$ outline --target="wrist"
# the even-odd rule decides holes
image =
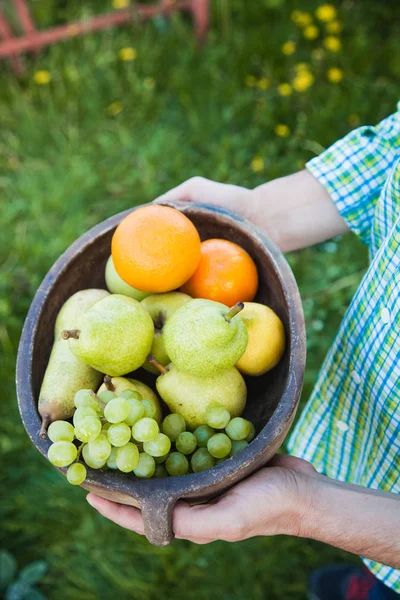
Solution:
[[[291,491],[286,498],[286,504],[285,517],[282,526],[282,534],[305,538],[312,538],[318,518],[319,511],[318,504],[318,499],[321,494],[321,487],[325,478],[315,471],[313,473],[293,472],[291,474],[293,481],[291,487]]]

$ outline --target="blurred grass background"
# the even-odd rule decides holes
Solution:
[[[217,597],[222,600],[305,599],[307,575],[316,567],[330,561],[355,560],[344,553],[310,541],[284,537],[250,540],[235,544],[219,542],[204,547],[176,540],[168,548],[154,548],[140,537],[107,522],[86,505],[84,490],[72,488],[33,448],[20,423],[14,390],[14,367],[20,331],[30,302],[46,271],[71,242],[92,225],[121,210],[150,200],[193,174],[251,187],[300,169],[306,161],[357,125],[373,124],[394,111],[398,97],[400,74],[400,36],[397,0],[348,0],[332,3],[338,14],[326,24],[316,18],[317,1],[273,0],[212,0],[212,25],[207,44],[200,52],[196,49],[190,19],[180,15],[70,40],[26,60],[26,73],[18,80],[4,63],[0,63],[0,194],[1,204],[0,331],[2,392],[0,430],[0,484],[2,489],[0,546],[12,552],[20,565],[42,558],[49,566],[40,588],[47,598],[71,600],[184,598],[188,600]],[[309,396],[315,377],[368,262],[366,249],[351,235],[288,256],[302,292],[308,331],[308,361],[303,400]],[[40,28],[112,8],[106,0],[93,2],[74,0],[31,0],[30,5]]]

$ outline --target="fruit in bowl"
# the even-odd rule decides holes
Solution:
[[[142,368],[148,356],[144,356],[141,367],[132,374],[130,363],[118,369],[118,376],[108,366],[117,364],[127,348],[132,348],[132,356],[136,356],[142,343],[150,353],[154,339],[154,319],[148,310],[151,342],[143,344],[142,335],[130,335],[132,324],[121,307],[136,301],[126,295],[127,302],[118,302],[119,310],[101,310],[104,299],[117,299],[125,294],[107,294],[90,308],[97,316],[85,315],[77,322],[69,318],[57,335],[56,344],[63,344],[80,364],[97,371],[97,385],[79,386],[72,400],[74,415],[57,417],[57,421],[67,421],[50,430],[48,441],[38,438],[37,397],[47,375],[46,370],[56,313],[72,294],[78,290],[100,288],[104,283],[104,269],[110,255],[111,239],[126,215],[118,215],[84,236],[58,261],[44,281],[32,304],[21,339],[17,375],[18,394],[22,418],[32,440],[40,451],[68,470],[68,480],[119,502],[139,503],[144,514],[147,535],[155,543],[166,543],[171,535],[170,512],[177,497],[196,500],[216,494],[255,469],[271,457],[285,436],[297,406],[304,364],[304,334],[301,307],[292,275],[281,254],[251,227],[231,214],[196,205],[177,206],[180,210],[198,231],[199,240],[223,238],[228,235],[256,261],[259,286],[255,304],[268,305],[281,319],[285,329],[286,349],[271,374],[243,377],[236,368],[254,338],[239,312],[231,318],[247,336],[247,343],[238,359],[223,333],[216,337],[223,340],[214,363],[208,363],[214,372],[199,376],[189,372],[186,365],[175,366],[173,356],[167,355],[172,364],[160,365],[168,372],[159,376],[160,382],[164,379],[191,379],[190,394],[198,399],[192,403],[198,421],[193,423],[182,414],[183,406],[189,399],[187,393],[182,403],[174,385],[156,396],[156,377]],[[205,380],[211,377],[226,377],[234,371],[238,385],[220,385],[204,407],[205,394],[198,392],[197,377],[206,390]],[[172,408],[173,425],[156,417],[154,407],[133,382],[134,390],[126,384],[130,379],[148,386],[165,415]],[[72,352],[82,333],[85,344],[85,363]],[[179,397],[175,407],[169,408],[161,397],[167,393]],[[181,293],[183,281],[167,292],[158,288],[157,293]],[[173,260],[178,262],[185,251],[185,244],[181,242]],[[167,325],[183,308],[195,300],[190,300],[165,320]],[[194,329],[189,319],[181,326],[193,335]],[[125,282],[137,290],[148,294],[149,288],[141,290],[137,282]],[[233,390],[234,401],[228,409],[224,402]],[[237,418],[243,419],[246,424],[237,434]],[[202,333],[204,341],[212,337],[205,335],[208,323],[205,318]],[[197,354],[207,354],[205,345],[199,344]],[[69,332],[67,341],[60,338],[60,331]],[[67,439],[57,439],[57,427]],[[119,331],[118,336],[108,335],[108,331]],[[106,316],[109,312],[114,316],[108,323]],[[191,269],[196,270],[193,252]],[[125,474],[116,477],[116,469]],[[223,309],[228,314],[232,306]],[[91,387],[91,393],[82,392]]]

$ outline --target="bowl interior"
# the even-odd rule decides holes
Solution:
[[[278,405],[284,390],[289,371],[289,361],[291,341],[290,317],[284,283],[276,263],[257,237],[249,236],[245,229],[236,226],[232,223],[227,227],[225,220],[216,218],[214,213],[205,211],[197,212],[192,209],[185,212],[199,231],[202,240],[213,238],[223,238],[239,244],[251,255],[257,264],[260,281],[256,300],[271,307],[283,321],[287,336],[287,348],[284,356],[276,368],[261,377],[247,377],[248,399],[244,416],[253,422],[258,432],[264,427]],[[61,273],[57,273],[57,281],[46,298],[37,323],[32,359],[32,385],[33,397],[37,403],[42,381],[52,346],[54,325],[57,314],[64,302],[75,292],[86,288],[97,287],[105,288],[104,270],[109,254],[114,227],[98,232],[90,243],[81,248],[79,252],[73,253]],[[135,377],[144,381],[154,387],[155,377],[141,369],[135,373]]]

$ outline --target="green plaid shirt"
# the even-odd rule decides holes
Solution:
[[[290,452],[309,461],[321,472],[332,478],[400,494],[400,102],[397,112],[374,127],[362,127],[352,132],[307,164],[307,168],[325,187],[348,226],[369,247],[371,260],[369,268],[346,313],[334,343],[325,360],[312,395],[304,410],[288,444]],[[366,564],[379,579],[396,591],[400,593],[400,572],[381,564],[365,559]]]

